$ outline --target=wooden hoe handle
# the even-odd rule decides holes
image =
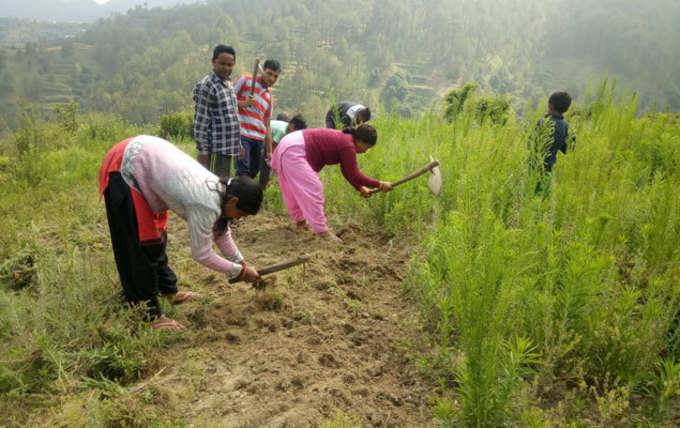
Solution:
[[[404,177],[396,181],[391,183],[393,187],[394,187],[409,181],[422,175],[436,167],[440,164],[438,160],[434,160],[424,167],[419,170]],[[376,188],[369,190],[368,194],[373,194],[379,192],[380,190],[379,188]]]
[[[256,79],[257,74],[259,66],[259,59],[256,59],[255,62],[254,69],[252,77],[251,88],[250,95],[252,96],[254,95]]]

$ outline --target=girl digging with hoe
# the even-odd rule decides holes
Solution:
[[[306,221],[314,232],[327,240],[340,242],[342,240],[329,230],[323,207],[324,202],[323,185],[319,178],[318,173],[325,165],[340,164],[341,171],[346,180],[360,192],[363,197],[370,197],[369,188],[378,188],[383,192],[389,191],[393,188],[389,182],[381,181],[365,176],[359,171],[356,157],[358,153],[364,153],[377,143],[377,131],[369,124],[362,124],[355,128],[347,128],[342,131],[331,129],[306,129],[290,133],[284,137],[274,151],[272,159],[272,167],[277,171],[281,190],[287,211],[300,227],[304,226]]]
[[[162,315],[158,298],[159,294],[175,305],[199,295],[190,291],[177,292],[177,278],[168,265],[166,250],[168,208],[187,221],[189,226],[192,256],[198,262],[219,272],[251,282],[259,280],[259,273],[247,264],[230,236],[230,220],[258,213],[263,197],[262,191],[251,179],[244,177],[221,179],[203,167],[196,161],[169,142],[157,137],[142,135],[119,142],[109,151],[102,164],[99,175],[100,195],[104,196],[115,260],[126,299],[131,304],[148,304],[147,318],[154,328],[180,330],[185,328],[176,321]],[[213,240],[226,259],[219,256],[212,249]]]

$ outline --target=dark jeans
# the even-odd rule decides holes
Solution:
[[[147,319],[153,319],[161,315],[161,310],[157,294],[172,294],[177,292],[177,277],[168,265],[166,250],[167,236],[164,232],[161,243],[155,242],[151,244],[139,241],[138,224],[133,200],[128,186],[123,179],[119,172],[112,172],[110,176],[109,184],[104,193],[107,215],[114,255],[122,287],[127,301],[132,304],[136,304],[146,302],[149,307]]]
[[[271,174],[271,167],[267,163],[266,158],[263,156],[261,160],[261,165],[260,170],[259,181],[258,186],[264,191],[269,183]]]
[[[241,176],[246,175],[253,179],[260,173],[259,184],[260,188],[265,189],[270,177],[270,169],[265,160],[265,145],[264,141],[260,141],[245,137],[241,137],[241,143],[245,152],[243,159],[237,159],[236,163],[237,167],[237,175]]]

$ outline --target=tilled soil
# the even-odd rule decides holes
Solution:
[[[307,231],[300,231],[285,217],[263,213],[239,222],[233,228],[234,239],[248,263],[258,267],[303,255],[311,257],[309,263],[268,276],[262,290],[243,283],[229,285],[225,278],[199,266],[190,268],[197,275],[188,283],[199,284],[204,298],[178,306],[175,315],[188,329],[178,344],[172,345],[164,358],[168,368],[148,382],[162,386],[173,410],[192,426],[257,427],[312,427],[326,421],[351,420],[353,425],[383,427],[420,427],[433,425],[430,400],[435,386],[421,375],[407,354],[425,352],[416,312],[402,292],[401,283],[409,256],[408,247],[396,238],[389,240],[378,231],[354,225],[337,230],[345,242],[331,245]],[[179,230],[170,238],[181,241],[187,239],[185,230]]]

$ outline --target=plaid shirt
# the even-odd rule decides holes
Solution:
[[[213,72],[198,82],[194,90],[195,111],[194,118],[194,136],[199,154],[207,154],[214,153],[224,155],[237,155],[240,150],[240,129],[237,101],[231,80],[223,81]]]

